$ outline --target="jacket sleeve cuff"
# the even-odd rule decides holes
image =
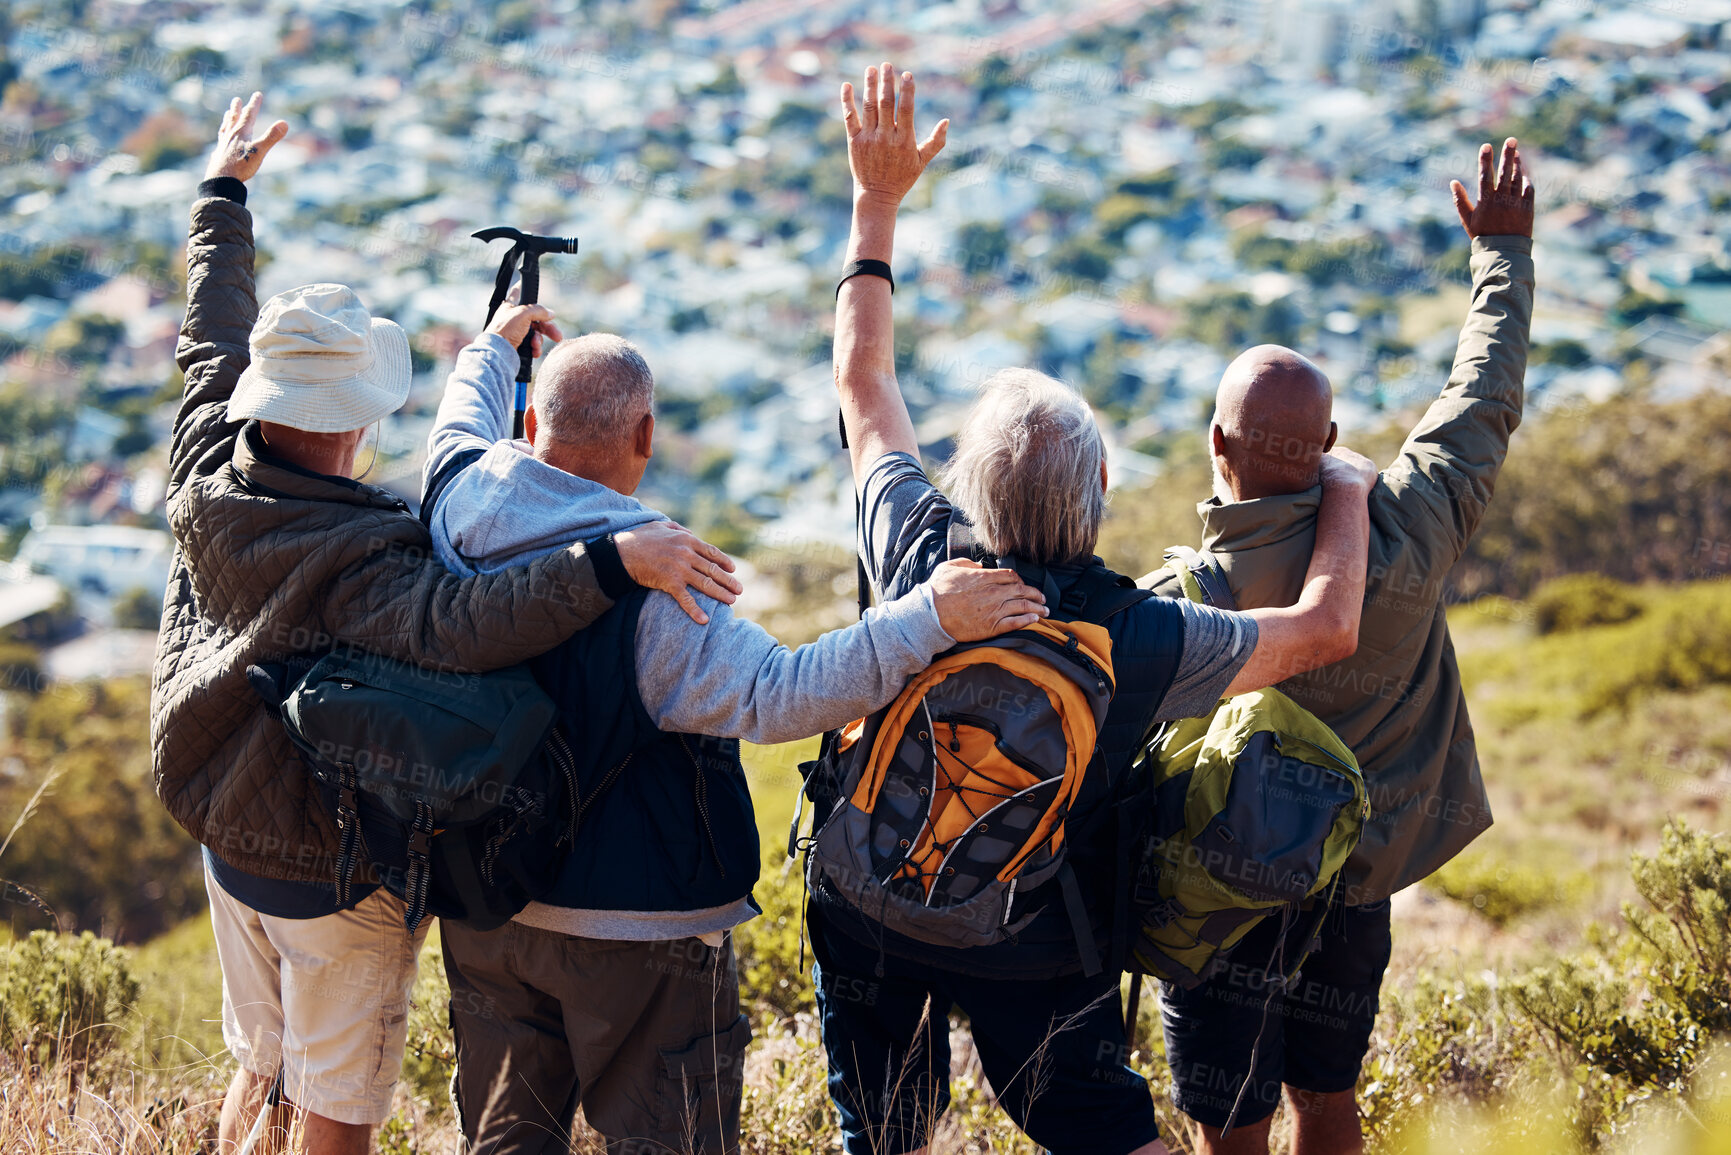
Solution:
[[[241,180],[227,175],[202,181],[198,186],[197,193],[199,198],[218,197],[236,202],[244,207],[247,201],[247,187]]]
[[[944,652],[956,644],[956,640],[950,636],[941,624],[929,583],[921,583],[906,595],[886,603],[869,613],[880,613],[886,624],[894,626],[907,645],[928,660]]]
[[[584,542],[586,552],[591,559],[600,589],[610,599],[616,602],[640,586],[629,576],[620,556],[612,533]]]
[[[1519,253],[1530,255],[1532,253],[1533,239],[1527,236],[1513,235],[1491,235],[1472,238],[1471,251],[1474,255],[1484,252]]]

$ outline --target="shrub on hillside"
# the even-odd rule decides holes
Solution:
[[[1563,1112],[1567,1129],[1585,1146],[1596,1146],[1627,1123],[1637,1106],[1662,1102],[1680,1110],[1688,1094],[1702,1090],[1706,1060],[1715,1041],[1731,1037],[1731,839],[1692,831],[1680,821],[1665,826],[1657,853],[1632,855],[1631,874],[1641,901],[1623,908],[1629,934],[1592,933],[1583,951],[1505,978],[1485,975],[1451,981],[1424,974],[1407,989],[1386,990],[1384,1018],[1361,1081],[1361,1105],[1371,1134],[1387,1139],[1409,1129],[1427,1105],[1450,1099],[1479,1103],[1512,1100]],[[1567,1100],[1546,1100],[1560,1084],[1572,1088]]]
[[[1542,910],[1571,905],[1585,894],[1589,880],[1583,875],[1566,871],[1538,869],[1528,865],[1500,861],[1486,854],[1468,853],[1453,859],[1426,880],[1427,884],[1451,899],[1469,906],[1498,926]]]
[[[57,916],[57,930],[90,929],[123,942],[143,942],[204,909],[205,895],[198,849],[155,796],[147,737],[149,685],[146,677],[52,685],[32,696],[12,695],[6,703],[12,739],[0,752],[17,758],[20,772],[0,776],[0,823],[9,826],[48,775],[57,776],[6,850],[3,876],[39,894]]]
[[[0,1045],[27,1065],[48,1066],[61,1059],[86,1065],[115,1047],[120,1026],[137,1000],[139,987],[132,974],[130,952],[88,932],[75,936],[40,930],[0,948]]]
[[[1509,723],[1547,715],[1585,717],[1612,712],[1625,712],[1655,693],[1689,693],[1711,685],[1731,685],[1731,582],[1704,581],[1673,588],[1651,587],[1643,590],[1640,617],[1619,623],[1556,631],[1520,646],[1466,656],[1463,661],[1469,683],[1496,685],[1497,691],[1484,702],[1487,714]]]
[[[803,859],[792,862],[779,853],[770,854],[754,893],[764,912],[734,931],[742,998],[754,1006],[768,1008],[783,1017],[814,1010],[815,999],[811,975],[810,950],[802,950],[803,907],[805,892],[801,870]]]
[[[1583,704],[1588,712],[1626,708],[1637,697],[1656,690],[1691,691],[1706,685],[1731,683],[1731,585],[1703,582],[1687,587],[1651,609],[1637,621],[1603,629],[1597,648],[1603,659],[1588,666]]]
[[[1713,1036],[1731,1029],[1731,839],[1691,831],[1683,822],[1673,821],[1664,828],[1656,855],[1632,855],[1631,874],[1643,904],[1624,904],[1624,917],[1633,933],[1620,954],[1598,959],[1572,960],[1536,971],[1515,984],[1516,997],[1527,1015],[1547,1037],[1584,1063],[1616,1079],[1633,1095],[1658,1091],[1682,1093]]]
[[[1467,595],[1496,592],[1520,597],[1547,579],[1590,570],[1626,581],[1675,581],[1726,573],[1731,531],[1731,394],[1705,392],[1684,400],[1658,404],[1642,396],[1625,396],[1582,409],[1536,416],[1518,432],[1496,486],[1494,498],[1465,557],[1450,576]]]
[[[1629,585],[1597,573],[1580,573],[1547,581],[1535,591],[1530,601],[1535,627],[1540,634],[1570,631],[1592,626],[1622,623],[1639,616],[1643,608],[1638,591]]]

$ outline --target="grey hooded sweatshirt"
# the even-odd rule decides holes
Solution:
[[[907,596],[868,611],[864,620],[792,651],[724,604],[696,595],[711,621],[699,626],[666,594],[655,590],[645,598],[635,638],[639,696],[661,730],[774,744],[806,737],[857,719],[887,705],[909,679],[955,643],[939,622],[929,586],[922,585]],[[430,437],[426,477],[431,478],[457,453],[480,447],[486,452],[449,482],[430,525],[436,556],[453,573],[469,575],[519,566],[575,543],[665,518],[633,498],[535,459],[526,440],[508,440],[517,352],[498,335],[486,334],[460,352]],[[517,920],[547,929],[597,938],[662,939],[710,934],[738,924],[755,913],[748,901],[722,908],[673,914],[575,910],[532,903]]]

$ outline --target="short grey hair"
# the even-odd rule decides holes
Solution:
[[[593,333],[560,342],[545,359],[533,390],[538,423],[555,443],[580,446],[611,445],[628,438],[645,415],[653,412],[654,378],[640,350],[627,340],[613,334]]]
[[[1006,369],[989,377],[957,436],[955,451],[943,471],[943,483],[953,502],[968,518],[981,545],[999,556],[1011,555],[1043,565],[1082,562],[1093,556],[1105,510],[1101,474],[1105,451],[1102,435],[1087,403],[1069,386],[1031,369]]]

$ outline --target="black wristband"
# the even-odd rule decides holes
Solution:
[[[859,259],[847,264],[837,285],[836,294],[838,298],[841,286],[853,277],[861,275],[880,277],[888,282],[893,296],[895,284],[890,265],[884,261],[872,259]]]
[[[585,550],[591,559],[601,591],[613,601],[617,601],[639,587],[629,575],[621,559],[612,533],[585,542]]]
[[[232,200],[244,206],[247,200],[247,188],[243,181],[230,176],[221,176],[201,181],[197,190],[199,198],[217,197]]]

